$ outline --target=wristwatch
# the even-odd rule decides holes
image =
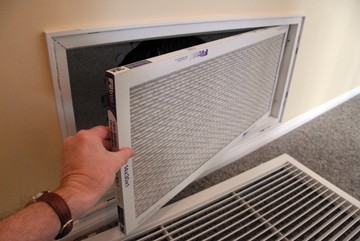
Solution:
[[[44,202],[48,204],[57,214],[60,220],[61,224],[61,228],[58,234],[55,238],[56,240],[65,237],[72,229],[73,225],[73,221],[71,216],[71,212],[67,204],[63,198],[57,194],[49,191],[44,191],[38,193],[32,197],[32,199],[29,203],[29,204],[39,202]]]

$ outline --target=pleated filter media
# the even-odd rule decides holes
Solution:
[[[131,117],[131,134],[132,146],[136,154],[133,160],[134,177],[136,181],[134,186],[136,214],[140,215],[151,206],[242,133],[266,113],[270,110],[272,97],[276,81],[277,72],[284,34],[283,34],[221,56],[172,73],[131,88],[130,95]]]

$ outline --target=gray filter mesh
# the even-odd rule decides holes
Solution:
[[[135,203],[137,217],[148,209],[166,194],[174,188],[246,130],[256,121],[270,110],[285,33],[237,50],[192,66],[149,81],[145,83],[131,88],[130,92],[131,118],[131,142],[136,154],[133,160]]]

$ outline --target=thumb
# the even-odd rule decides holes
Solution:
[[[122,147],[124,148],[120,148],[118,152],[119,152],[127,159],[129,159],[134,156],[134,152],[132,148],[128,147]]]
[[[115,160],[116,164],[115,168],[117,168],[117,172],[123,165],[125,165],[130,158],[134,156],[134,152],[131,148],[127,147],[123,147],[125,148],[121,148],[116,152],[112,152],[115,156]]]

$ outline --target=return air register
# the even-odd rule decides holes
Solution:
[[[117,196],[120,227],[123,233],[128,234],[157,211],[187,185],[203,173],[212,162],[219,160],[228,149],[244,137],[249,130],[262,120],[269,117],[277,81],[278,73],[286,40],[288,26],[283,26],[257,30],[203,44],[193,47],[148,59],[106,71],[110,107],[108,111],[114,150],[122,146],[131,146],[136,154],[119,172],[117,178]]]
[[[209,241],[233,240],[256,241],[295,241],[307,240],[356,241],[360,239],[360,202],[339,189],[286,154],[285,154],[191,196],[163,208],[141,226],[131,235],[124,236],[117,227],[108,230],[90,237],[85,241],[115,241],[119,240],[126,241],[175,240],[182,241],[200,240]]]

